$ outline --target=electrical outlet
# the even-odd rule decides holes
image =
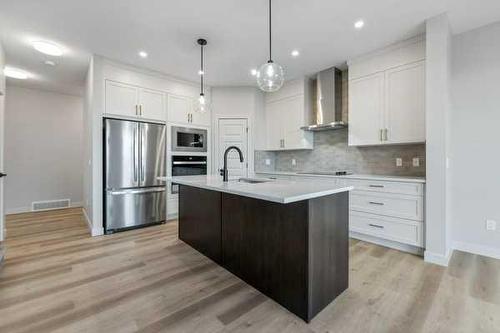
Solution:
[[[420,159],[418,158],[414,158],[413,157],[412,162],[413,167],[419,167],[420,165]]]
[[[294,166],[298,165],[297,164],[296,159],[292,159],[291,164]]]
[[[269,159],[265,159],[265,165],[269,165],[268,166],[271,164],[271,160]]]
[[[489,231],[495,231],[496,229],[496,221],[494,220],[486,220],[486,229]]]
[[[396,158],[396,166],[398,167],[402,167],[403,163],[402,158]]]

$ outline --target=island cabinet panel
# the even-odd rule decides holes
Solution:
[[[179,185],[179,222],[179,239],[188,244],[198,251],[219,264],[222,264],[221,245],[221,193],[219,192]]]
[[[284,204],[216,191],[181,185],[179,193],[179,238],[190,245],[307,322],[309,321],[348,287],[348,254],[349,200],[348,191],[296,202]]]
[[[348,288],[348,277],[349,269],[348,265],[349,249],[349,214],[348,210],[349,204],[349,192],[344,192],[336,194],[309,200],[309,277],[308,281],[309,301],[309,309],[308,318],[312,318],[344,291]]]
[[[222,248],[224,267],[298,316],[307,320],[307,277],[308,207],[307,200],[289,204],[282,204],[223,193],[222,198]]]

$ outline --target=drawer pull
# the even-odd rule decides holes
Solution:
[[[374,188],[384,188],[384,185],[376,185],[370,184],[369,187]]]
[[[384,226],[373,224],[369,224],[369,226],[380,229],[384,229]]]
[[[374,202],[370,201],[369,203],[373,205],[378,205],[383,206],[384,204],[385,203],[378,202]]]

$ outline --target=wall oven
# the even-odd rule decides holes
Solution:
[[[172,126],[171,130],[172,140],[172,152],[207,152],[207,130],[199,129],[195,128],[191,128]]]
[[[200,156],[172,155],[172,177],[180,176],[201,175],[207,175],[207,156]],[[175,194],[178,193],[178,184],[171,184],[171,194]]]

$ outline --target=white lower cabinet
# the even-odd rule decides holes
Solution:
[[[327,177],[315,176],[274,174],[272,172],[257,174],[257,176],[269,178],[302,181],[330,181],[342,186],[353,186],[354,188],[349,195],[349,203],[350,231],[359,235],[369,236],[365,240],[376,238],[377,243],[394,247],[390,242],[395,242],[404,245],[395,247],[399,249],[413,251],[404,246],[409,245],[416,248],[424,248],[424,199],[425,189],[423,183],[412,181],[390,181],[376,178],[372,179],[357,179],[350,176]]]
[[[169,193],[167,197],[167,219],[173,219],[178,217],[178,194],[171,194]]]
[[[420,221],[415,221],[395,218],[386,216],[382,216],[350,210],[350,230],[358,233],[365,234],[397,242],[419,247],[423,247],[423,223]]]
[[[354,190],[350,192],[350,231],[365,235],[422,248],[424,247],[424,184],[411,182],[376,181],[370,180],[347,180],[347,184],[353,186]]]

